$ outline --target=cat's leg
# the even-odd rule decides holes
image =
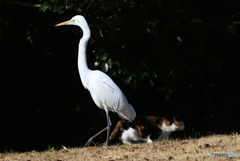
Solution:
[[[149,138],[142,138],[140,139],[139,140],[139,141],[143,141],[148,143],[149,144],[153,143],[153,141]]]
[[[169,137],[169,135],[165,135],[163,139],[165,141],[167,141]]]
[[[153,143],[153,142],[150,138],[151,134],[146,137],[148,138],[139,138],[139,141],[143,141],[148,143],[149,144]]]
[[[121,136],[120,141],[121,139],[122,143],[127,144],[132,144],[129,142],[133,141],[137,141],[135,142],[140,141],[140,138],[136,130],[131,127],[127,130],[124,130],[124,131]]]
[[[148,144],[152,144],[154,142],[149,138],[147,138],[147,142]]]
[[[153,143],[153,142],[150,137],[151,135],[150,133],[147,138],[147,143],[149,144]]]
[[[164,132],[162,132],[162,133],[158,139],[158,140],[163,141],[164,137]]]
[[[164,130],[159,138],[160,141],[167,141],[169,137],[169,134],[170,136],[171,132],[164,132]]]
[[[123,144],[131,145],[132,144],[128,141],[123,141]]]
[[[122,136],[120,139],[123,144],[131,145],[130,139],[128,142],[128,140],[124,140],[124,138]]]

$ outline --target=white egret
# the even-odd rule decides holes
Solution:
[[[136,116],[136,114],[132,106],[128,102],[124,94],[121,90],[113,81],[109,76],[102,72],[97,70],[90,70],[87,65],[86,56],[86,50],[88,42],[90,38],[90,30],[88,25],[84,17],[80,15],[76,15],[71,20],[61,23],[60,23],[55,26],[68,25],[74,25],[78,26],[82,29],[83,35],[80,40],[78,52],[78,67],[81,80],[84,87],[89,90],[93,100],[96,105],[101,109],[105,110],[107,119],[107,127],[105,128],[95,135],[91,137],[85,145],[85,147],[90,145],[93,139],[94,138],[103,132],[107,130],[106,147],[108,144],[108,140],[109,136],[110,128],[112,124],[108,115],[108,111],[116,112],[121,118],[126,119],[132,122]]]

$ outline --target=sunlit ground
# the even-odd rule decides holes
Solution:
[[[128,145],[117,145],[106,147],[100,147],[76,148],[64,147],[60,150],[50,149],[44,152],[40,152],[34,151],[22,153],[15,152],[5,153],[0,154],[0,159],[3,160],[53,160],[59,161],[72,160],[138,160],[213,160],[213,158],[209,155],[212,153],[223,155],[235,155],[232,157],[214,157],[214,160],[236,160],[240,160],[240,136],[238,133],[234,133],[230,135],[214,135],[206,137],[202,137],[198,139],[170,140],[165,142],[161,142],[157,141],[152,144],[141,143]]]

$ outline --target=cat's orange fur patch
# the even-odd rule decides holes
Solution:
[[[151,135],[150,133],[147,137],[149,140],[151,136]]]
[[[167,126],[171,126],[169,121],[165,120],[165,125]]]
[[[146,128],[142,125],[138,127],[136,127],[137,129],[137,131],[140,137],[143,135],[141,131],[142,131],[142,129]]]
[[[161,124],[157,124],[157,126],[160,130],[162,127],[162,125]]]
[[[174,123],[175,126],[181,126],[183,123],[184,122],[176,121]]]
[[[152,124],[157,124],[159,121],[159,117],[153,116],[145,116],[149,122],[154,123]],[[160,120],[160,122],[161,122],[161,121]]]
[[[159,129],[162,129],[163,122],[167,127],[172,126],[172,125],[167,119],[163,117],[151,116],[137,116],[133,122],[131,122],[128,120],[124,119],[118,122],[114,129],[109,138],[109,144],[112,144],[114,139],[115,138],[121,133],[119,132],[123,132],[126,130],[130,127],[131,127],[136,130],[140,138],[146,137],[146,130],[149,130],[150,134],[148,132],[147,138],[150,139],[150,137],[155,137],[156,133],[159,136],[163,135],[162,134],[162,130],[158,131],[158,128]],[[180,121],[175,121],[173,124],[176,126],[182,126],[184,122]],[[122,137],[119,138],[122,142],[125,141]],[[153,127],[157,127],[155,128]],[[152,134],[154,135],[151,135]]]

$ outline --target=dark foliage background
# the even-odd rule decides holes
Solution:
[[[84,0],[46,0],[42,2],[29,0],[14,1],[10,0],[0,0],[0,44],[1,84],[0,139],[0,150],[13,150],[18,151],[35,150],[44,150],[51,147],[58,148],[62,145],[67,146],[82,146],[88,138],[106,126],[106,120],[104,111],[97,108],[93,102],[89,93],[83,87],[80,81],[77,66],[77,47],[83,32],[77,27],[72,26],[54,27],[55,24],[71,19],[74,15],[81,14],[87,19],[92,32],[92,36],[88,46],[88,62],[89,68],[102,70],[108,74],[119,86],[135,109],[138,115],[152,115],[163,116],[171,119],[178,116],[183,117],[186,127],[185,132],[177,133],[174,137],[198,137],[214,133],[230,133],[239,131],[239,125],[240,70],[239,66],[240,40],[239,36],[240,22],[240,1],[236,0],[224,1],[192,1],[174,0],[164,1],[156,0],[142,1],[126,0],[122,1]],[[113,127],[120,118],[115,114],[111,113]],[[105,142],[105,132],[97,141]],[[35,3],[42,3],[41,7],[37,6],[33,7]]]

